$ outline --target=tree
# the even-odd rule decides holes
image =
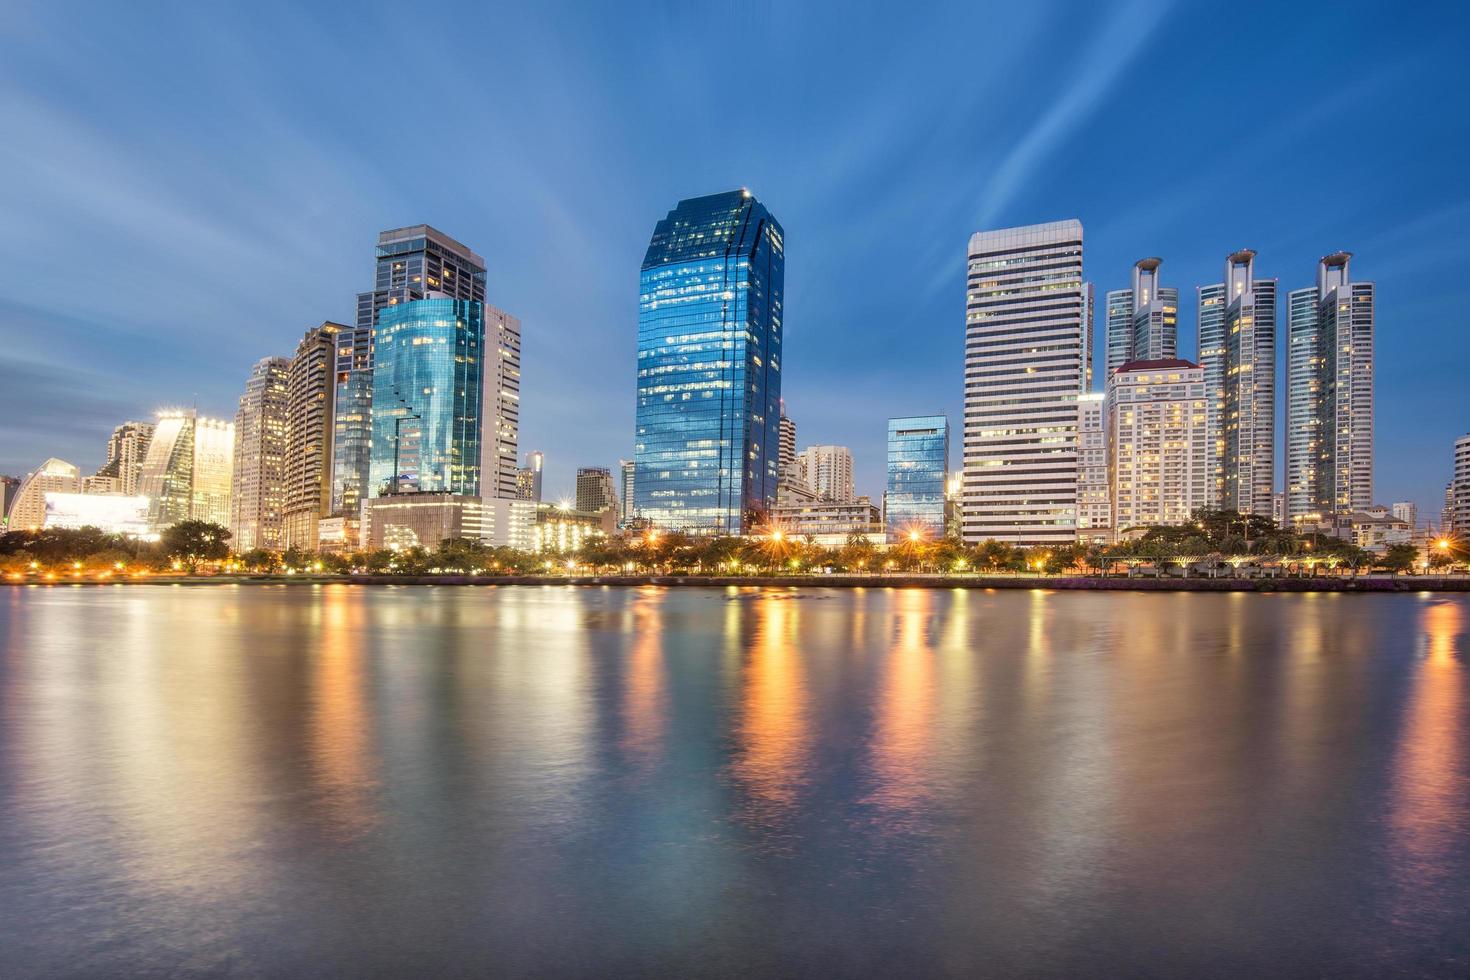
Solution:
[[[191,574],[196,571],[200,562],[226,558],[231,554],[227,543],[232,534],[227,528],[214,523],[197,520],[185,520],[166,528],[160,536],[165,555],[186,564]]]
[[[1413,544],[1396,544],[1388,548],[1381,562],[1382,566],[1394,574],[1410,571],[1418,559],[1419,549]]]

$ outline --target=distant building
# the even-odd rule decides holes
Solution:
[[[1109,467],[1105,420],[1105,394],[1100,392],[1080,395],[1078,402],[1079,421],[1078,478],[1078,541],[1106,544],[1111,542],[1112,515],[1109,481]]]
[[[80,490],[81,494],[100,496],[123,495],[123,481],[121,477],[98,475],[94,475],[81,478]]]
[[[1207,392],[1203,368],[1186,360],[1171,359],[1127,362],[1110,375],[1107,399],[1112,527],[1116,535],[1138,526],[1187,524],[1208,499],[1209,469],[1207,442]]]
[[[427,491],[369,498],[366,509],[367,548],[401,550],[415,547],[435,550],[444,540],[464,538],[479,541],[491,546],[528,547],[534,505],[510,498],[482,498],[439,491]]]
[[[278,550],[283,549],[289,416],[288,377],[290,360],[280,357],[267,357],[254,364],[239,404],[234,425],[235,431],[230,500],[230,546],[238,552],[259,548]]]
[[[480,474],[483,497],[518,498],[518,469],[517,465],[520,413],[521,347],[521,324],[519,319],[495,307],[486,305],[484,309],[483,389],[481,401],[483,417]]]
[[[307,331],[298,345],[287,369],[287,439],[283,473],[285,492],[283,516],[283,547],[314,551],[321,549],[320,522],[332,512],[332,422],[335,412],[336,385],[333,368],[338,337],[352,328],[326,320],[320,325]],[[357,546],[359,513],[338,517],[343,527],[335,551]]]
[[[981,232],[971,236],[968,253],[966,318],[963,539],[970,544],[990,539],[1018,545],[1065,545],[1075,541],[1077,528],[1078,398],[1087,388],[1092,305],[1090,286],[1083,282],[1083,227],[1077,220]]]
[[[150,521],[157,531],[184,520],[200,520],[228,527],[230,520],[230,504],[234,451],[234,427],[232,423],[199,416],[191,409],[160,412],[140,475],[139,491],[150,499]]]
[[[773,507],[767,527],[794,538],[812,538],[817,545],[832,547],[844,545],[852,534],[861,535],[875,543],[882,543],[884,530],[881,514],[868,497],[864,496],[847,503],[823,500]]]
[[[533,451],[526,454],[524,464],[517,472],[515,496],[519,499],[540,503],[542,498],[542,474],[544,462],[544,454],[539,451]]]
[[[11,498],[6,513],[6,531],[25,531],[41,529],[45,525],[46,511],[46,494],[51,493],[77,494],[80,488],[80,474],[77,467],[63,460],[50,458],[20,481]]]
[[[819,445],[808,447],[796,455],[806,484],[821,499],[842,503],[851,503],[855,498],[852,454],[849,448],[841,446]]]
[[[1390,505],[1390,512],[1395,519],[1406,523],[1412,528],[1417,530],[1419,525],[1417,506],[1414,502],[1395,502]]]
[[[779,470],[779,417],[784,286],[784,235],[778,222],[747,190],[735,191],[682,201],[657,224],[640,271],[635,450],[635,511],[655,526],[699,533],[743,533],[759,522],[776,498]]]
[[[484,306],[476,300],[423,299],[386,306],[381,310],[376,330],[372,389],[370,497],[431,492],[479,498],[481,491],[482,362],[484,351]]]
[[[576,509],[583,512],[596,513],[615,508],[617,504],[616,490],[611,471],[604,467],[584,467],[578,469],[576,475]]]
[[[779,421],[779,449],[778,462],[779,472],[784,473],[788,465],[795,461],[797,453],[797,431],[795,422],[784,414],[784,399],[781,405],[781,413]]]
[[[1287,493],[1279,491],[1272,494],[1272,519],[1278,526],[1286,527],[1288,522]]]
[[[96,475],[117,479],[117,492],[126,495],[138,495],[142,465],[155,427],[151,422],[128,421],[115,428],[108,442],[106,453],[106,462]]]
[[[620,459],[619,464],[619,474],[620,488],[619,499],[619,527],[628,527],[635,521],[636,513],[634,508],[635,462],[630,459]]]
[[[580,551],[584,545],[594,538],[607,536],[611,530],[611,511],[589,512],[558,505],[543,503],[538,505],[533,529],[531,550],[538,553],[551,552],[568,554]]]
[[[1138,261],[1133,268],[1131,288],[1106,293],[1107,329],[1106,373],[1110,375],[1124,363],[1134,360],[1173,359],[1177,357],[1177,326],[1178,288],[1160,286],[1158,281],[1161,258],[1146,258]]]
[[[949,464],[949,432],[947,418],[942,415],[890,418],[887,429],[887,475],[883,518],[890,541],[916,532],[931,540],[940,540],[946,535],[946,493]]]
[[[358,294],[355,328],[338,333],[335,372],[337,386],[334,399],[332,511],[338,516],[357,517],[361,503],[369,494],[375,435],[373,418],[375,365],[375,332],[385,311],[411,302],[433,299],[481,304],[485,303],[485,264],[483,258],[439,230],[422,224],[381,232],[375,250],[375,276],[373,290]],[[477,435],[472,466],[464,459],[457,466],[461,479],[466,469],[480,470],[480,443]],[[475,402],[482,397],[478,386],[484,375],[480,363],[482,351],[475,351]],[[483,343],[483,306],[476,315]]]
[[[1208,506],[1271,516],[1274,476],[1277,316],[1277,280],[1257,279],[1254,272],[1255,251],[1244,249],[1227,256],[1224,282],[1198,288],[1198,338],[1208,402],[1208,447],[1211,473]]]
[[[1287,512],[1290,517],[1366,508],[1371,504],[1373,491],[1373,370],[1375,284],[1352,281],[1349,271],[1350,253],[1340,252],[1324,257],[1318,265],[1317,285],[1288,294],[1288,364],[1286,442]]]
[[[109,534],[117,534],[140,539],[150,539],[158,537],[150,522],[150,500],[145,496],[137,495],[46,492],[44,528],[79,529],[85,527],[95,527]]]
[[[20,478],[9,476],[0,476],[0,530],[2,530],[12,502],[18,492],[22,482]]]

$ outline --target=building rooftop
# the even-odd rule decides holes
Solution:
[[[1172,369],[1196,369],[1201,366],[1185,359],[1146,359],[1126,362],[1116,369],[1116,373]]]

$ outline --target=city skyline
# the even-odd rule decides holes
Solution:
[[[822,40],[816,18],[795,12],[748,15],[757,59],[779,77],[889,49],[892,67],[848,94],[820,81],[779,108],[753,142],[715,156],[682,125],[636,149],[626,144],[645,73],[615,80],[592,101],[600,121],[551,133],[480,78],[469,77],[490,122],[526,151],[468,181],[451,175],[440,189],[393,175],[369,144],[347,130],[361,112],[347,97],[371,63],[350,50],[359,39],[381,54],[374,12],[343,25],[339,41],[304,41],[298,13],[274,25],[325,91],[322,109],[298,109],[284,92],[301,78],[266,55],[259,29],[216,11],[115,26],[116,53],[85,27],[54,33],[39,9],[7,26],[26,42],[5,72],[21,153],[3,156],[4,204],[22,234],[3,247],[18,286],[0,305],[5,338],[0,471],[19,477],[53,455],[95,472],[112,428],[128,419],[150,420],[159,404],[195,403],[203,416],[232,418],[243,378],[262,356],[289,356],[304,331],[326,319],[350,323],[364,279],[363,245],[381,230],[424,220],[484,253],[493,300],[524,321],[526,390],[520,446],[546,450],[548,497],[570,494],[577,466],[612,466],[631,453],[632,410],[623,382],[632,370],[636,291],[629,284],[652,218],[678,199],[745,185],[778,215],[792,239],[783,394],[806,443],[851,446],[859,494],[882,492],[886,418],[934,411],[960,421],[961,245],[975,231],[1079,217],[1088,230],[1084,275],[1099,293],[1121,287],[1139,256],[1161,256],[1167,285],[1180,290],[1179,350],[1194,352],[1194,287],[1218,281],[1220,257],[1246,246],[1257,251],[1258,273],[1281,283],[1278,330],[1285,329],[1285,292],[1306,284],[1319,259],[1340,249],[1354,253],[1355,276],[1378,283],[1374,497],[1417,502],[1422,515],[1437,514],[1447,447],[1467,426],[1440,406],[1456,395],[1454,358],[1424,358],[1425,342],[1455,344],[1454,259],[1462,253],[1469,202],[1449,175],[1464,169],[1465,140],[1428,136],[1429,112],[1404,95],[1427,85],[1457,100],[1465,71],[1455,58],[1431,56],[1446,40],[1419,38],[1371,7],[1324,23],[1289,13],[1246,43],[1258,61],[1289,50],[1304,56],[1289,73],[1261,83],[1252,136],[1209,163],[1186,151],[1206,129],[1186,112],[1231,87],[1222,52],[1189,10],[1137,3],[1112,14],[1086,12],[1065,48],[1069,67],[1012,113],[990,109],[984,87],[1020,67],[1009,54],[959,88],[964,32],[918,23],[855,23]],[[113,111],[172,81],[166,73],[117,73],[119,85],[85,100],[71,96],[93,71],[180,39],[200,91],[178,96],[183,118],[201,121],[213,95],[231,133],[192,129],[185,144],[167,138],[179,118],[142,107]],[[599,22],[554,42],[579,69],[560,81],[519,62],[501,86],[540,94],[539,110],[573,107],[618,45],[639,45],[637,17]],[[1108,122],[1144,86],[1173,90],[1178,143],[1151,162],[1149,197],[1130,186],[1137,157],[1121,154]],[[1346,163],[1320,140],[1338,110],[1369,112],[1383,134]],[[1033,38],[1066,17],[1058,10],[987,13],[997,33]],[[959,92],[953,103],[918,110],[883,86],[907,71],[926,90]],[[658,50],[675,49],[705,26],[695,14],[655,22]],[[1284,487],[1284,337],[1278,337],[1276,488]],[[1222,210],[1218,182],[1251,159],[1249,194]],[[675,105],[726,92],[734,82],[703,76]],[[72,255],[90,270],[81,286],[62,278],[53,255]],[[98,54],[88,69],[63,53],[60,36]],[[595,180],[566,161],[595,158],[610,168]],[[1192,57],[1144,55],[1188,38]],[[167,267],[171,291],[133,285]],[[557,289],[569,259],[580,271],[578,290]],[[1335,69],[1355,53],[1362,70],[1343,81]],[[221,51],[201,42],[224,32],[240,39]],[[1385,46],[1400,54],[1368,57],[1368,37]],[[893,149],[911,135],[924,159]],[[61,352],[75,346],[95,353],[93,364]],[[534,18],[507,27],[545,34]],[[884,322],[906,342],[884,346]],[[1190,74],[1195,59],[1223,70]],[[236,165],[253,168],[241,191]],[[106,173],[80,161],[109,159]],[[1311,50],[1291,47],[1310,30]],[[754,82],[769,97],[778,81]],[[669,68],[666,53],[645,71]],[[1367,205],[1349,194],[1372,188]],[[881,261],[882,277],[860,274]]]

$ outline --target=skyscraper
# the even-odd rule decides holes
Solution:
[[[306,332],[289,364],[287,375],[287,444],[283,473],[285,492],[283,524],[283,547],[316,551],[320,544],[318,529],[320,520],[331,512],[332,467],[331,462],[332,423],[336,390],[333,369],[337,338],[351,327],[327,321]]]
[[[130,496],[139,494],[139,481],[142,465],[155,427],[150,422],[128,421],[115,428],[108,442],[106,453],[107,461],[96,475],[117,480],[117,492]]]
[[[785,415],[783,399],[779,424],[778,472],[784,473],[787,466],[794,462],[797,452],[797,432],[795,422]]]
[[[809,446],[796,455],[807,486],[822,500],[840,503],[852,503],[855,497],[852,454],[848,447],[829,445]]]
[[[635,510],[655,525],[703,533],[744,533],[774,501],[779,475],[779,419],[785,236],[777,220],[746,190],[681,201],[656,227],[641,268],[635,447]]]
[[[434,297],[479,302],[485,301],[485,261],[465,246],[429,225],[417,225],[381,232],[376,247],[374,289],[358,295],[355,329],[338,333],[335,373],[332,512],[356,518],[370,473],[373,453],[372,388],[375,360],[374,332],[385,308]]]
[[[77,467],[60,459],[50,458],[34,471],[27,474],[15,491],[6,514],[6,531],[38,530],[45,525],[46,502],[46,493],[77,493],[80,488],[80,473]]]
[[[896,540],[910,534],[919,534],[931,540],[940,540],[946,535],[946,489],[949,453],[949,433],[947,417],[941,415],[891,418],[887,430],[887,480],[884,501],[884,517],[889,540]]]
[[[966,328],[963,537],[969,543],[990,539],[1023,545],[1072,543],[1077,529],[1078,399],[1087,384],[1086,358],[1090,331],[1090,289],[1082,282],[1083,230],[1079,220],[975,233],[969,242]]]
[[[1189,521],[1196,510],[1206,506],[1209,477],[1207,433],[1207,402],[1203,368],[1186,360],[1162,359],[1129,361],[1110,374],[1107,398],[1110,487],[1114,532],[1151,525],[1178,525]]]
[[[519,319],[487,304],[484,308],[485,321],[483,391],[482,399],[483,421],[481,471],[481,495],[488,498],[517,498],[518,468],[517,464],[520,400],[521,359],[521,325]]]
[[[168,410],[159,414],[139,478],[139,493],[150,498],[150,522],[159,530],[184,520],[199,520],[226,526],[230,520],[230,499],[233,462],[234,427],[232,423],[201,417],[191,410]]]
[[[577,469],[575,507],[580,512],[597,513],[617,505],[617,497],[612,475],[610,470],[604,467],[585,467]]]
[[[478,301],[435,298],[396,303],[381,309],[376,330],[372,387],[372,432],[369,492],[372,497],[421,492],[440,492],[477,498],[481,491],[481,440],[484,334],[484,306]]]
[[[1286,446],[1287,517],[1361,510],[1373,504],[1373,367],[1375,284],[1352,281],[1349,272],[1350,253],[1338,252],[1320,259],[1316,286],[1292,291],[1288,297],[1288,356]]]
[[[239,551],[261,548],[279,550],[284,545],[285,471],[288,442],[288,375],[290,360],[280,357],[267,357],[254,364],[239,403],[234,425],[235,431],[230,500],[231,547]]]
[[[1244,249],[1227,256],[1224,282],[1199,288],[1198,335],[1207,398],[1207,438],[1211,475],[1208,505],[1271,517],[1274,483],[1275,373],[1277,310],[1277,282],[1254,277],[1254,250]]]
[[[1107,318],[1107,337],[1106,372],[1109,376],[1123,364],[1132,360],[1173,359],[1177,357],[1177,326],[1178,288],[1160,286],[1158,282],[1161,259],[1154,257],[1139,260],[1134,266],[1131,289],[1109,291],[1106,296]]]
[[[1455,440],[1453,451],[1451,480],[1446,489],[1445,506],[1441,519],[1443,533],[1470,538],[1470,433]]]
[[[517,470],[515,495],[517,499],[541,502],[542,494],[542,474],[544,463],[544,454],[540,451],[533,451],[526,454],[523,466]]]

